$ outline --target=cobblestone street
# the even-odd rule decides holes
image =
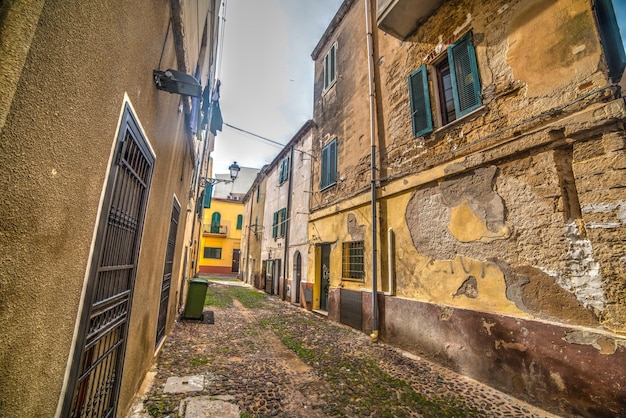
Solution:
[[[178,321],[167,339],[152,373],[151,385],[129,417],[275,416],[284,417],[370,416],[383,417],[418,416],[437,417],[548,417],[552,415],[426,360],[404,353],[385,344],[372,342],[367,335],[246,287],[228,286],[211,282],[208,289],[204,321]],[[169,377],[199,376],[200,383],[195,391],[166,393],[164,389]],[[191,406],[191,400],[202,400],[205,406],[214,403],[231,411],[222,413],[196,412]],[[214,312],[214,325],[210,323],[208,311]]]

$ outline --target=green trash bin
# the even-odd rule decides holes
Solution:
[[[204,303],[205,301],[208,284],[207,280],[197,279],[190,279],[189,284],[187,298],[184,311],[184,318],[189,319],[202,319]]]

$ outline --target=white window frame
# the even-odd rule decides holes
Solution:
[[[323,61],[324,68],[323,75],[323,82],[324,84],[323,93],[327,92],[336,83],[337,77],[337,42],[335,42],[329,49],[325,55]]]

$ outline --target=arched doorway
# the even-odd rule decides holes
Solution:
[[[300,303],[300,285],[301,281],[302,263],[301,255],[298,250],[294,255],[294,264],[293,266],[294,272],[293,276],[295,281],[295,303],[298,304]]]

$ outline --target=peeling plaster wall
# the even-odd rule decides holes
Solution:
[[[382,339],[435,358],[468,375],[551,410],[589,416],[617,416],[626,414],[622,388],[626,386],[626,376],[611,365],[624,361],[624,335],[626,331],[626,206],[626,155],[626,107],[618,89],[610,84],[591,5],[587,0],[546,1],[498,1],[460,0],[445,2],[404,42],[379,31],[374,34],[379,138],[378,255],[382,288],[388,283],[387,269],[391,264],[395,280],[395,296],[379,296]],[[332,270],[340,271],[340,245],[348,233],[360,235],[359,225],[366,225],[366,249],[371,245],[370,222],[364,211],[371,210],[365,175],[350,174],[332,189],[313,195],[309,232],[312,242],[331,243],[331,320],[341,315],[340,287],[353,290],[371,287],[371,274],[362,285],[340,280]],[[434,90],[433,68],[447,48],[470,29],[473,35],[481,87],[482,107],[446,126],[440,124]],[[364,89],[353,90],[351,95],[324,97],[320,89],[321,65],[316,61],[315,117],[321,132],[342,132],[337,171],[365,163],[365,149],[358,128],[367,122],[367,110],[353,106],[354,101],[368,98]],[[426,63],[435,130],[421,137],[413,137],[407,76]],[[353,39],[348,33],[362,33],[361,23],[354,21],[354,6],[332,34],[337,39]],[[363,292],[363,330],[367,333],[371,316],[371,293]],[[350,82],[367,70],[365,62],[344,63]],[[393,259],[387,259],[388,244],[385,231],[390,227],[395,235]],[[319,272],[310,263],[309,274],[318,280]],[[310,251],[312,259],[319,260],[317,249]],[[340,93],[343,79],[339,78],[335,87]],[[313,148],[320,153],[323,140]]]

